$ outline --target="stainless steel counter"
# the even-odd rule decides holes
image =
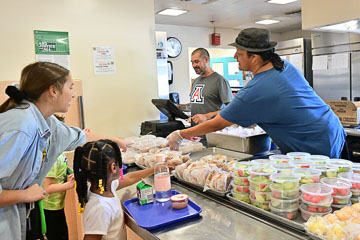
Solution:
[[[360,129],[344,128],[347,134],[347,135],[352,136],[360,137]]]
[[[228,203],[228,200],[219,198],[212,198],[202,193],[182,185],[179,183],[172,181],[172,189],[189,195],[189,198],[201,207],[202,211],[199,218],[192,219],[172,225],[150,231],[148,231],[138,226],[131,216],[126,213],[127,225],[143,239],[170,239],[214,239],[218,240],[223,239],[264,239],[268,240],[273,239],[284,239],[288,240],[295,239],[308,239],[305,233],[300,233],[283,227],[269,220],[261,219],[253,215],[241,210],[234,206]],[[130,198],[136,197],[136,187],[133,185],[124,189],[118,190],[118,195],[122,202]],[[151,184],[153,184],[153,177],[145,179]]]

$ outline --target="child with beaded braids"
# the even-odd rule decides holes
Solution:
[[[123,177],[122,168],[122,159],[120,150],[117,144],[109,140],[100,140],[98,141],[90,142],[81,147],[76,148],[74,159],[74,171],[76,183],[76,189],[80,205],[80,212],[84,211],[83,220],[85,237],[84,235],[84,240],[95,239],[126,239],[126,231],[124,221],[124,217],[119,198],[116,195],[115,191],[127,186],[131,185],[153,174],[154,170],[153,168],[143,170],[129,173]],[[89,193],[88,191],[88,180],[91,184]]]

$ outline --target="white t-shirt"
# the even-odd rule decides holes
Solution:
[[[124,216],[120,201],[116,194],[116,190],[119,184],[119,180],[114,180],[111,185],[111,190],[115,197],[104,197],[95,193],[89,192],[89,198],[88,202],[85,207],[83,215],[84,233],[89,234],[103,235],[102,240],[112,240],[116,239],[125,240],[127,239],[125,226],[124,221]]]

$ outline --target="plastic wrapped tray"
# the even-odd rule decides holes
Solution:
[[[195,203],[189,199],[187,208],[181,209],[172,209],[172,203],[170,200],[166,202],[158,203],[157,204],[156,200],[152,203],[144,205],[140,205],[137,198],[133,198],[126,201],[122,204],[125,208],[140,227],[150,230],[158,228],[182,221],[188,219],[196,217],[202,212],[202,208]],[[171,195],[179,194],[179,192],[173,190]],[[154,197],[155,200],[155,194]]]

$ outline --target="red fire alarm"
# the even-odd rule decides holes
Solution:
[[[218,46],[219,44],[220,46],[220,34],[218,33],[213,33],[212,36],[212,45]]]

